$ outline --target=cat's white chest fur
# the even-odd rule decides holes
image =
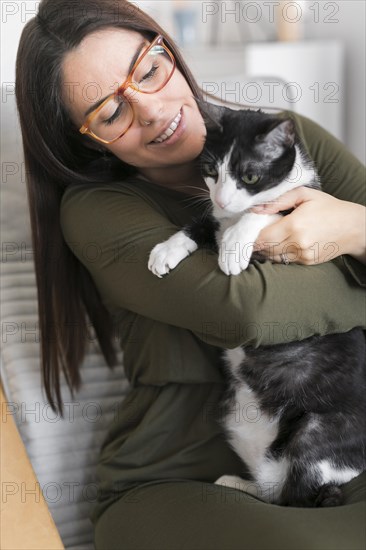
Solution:
[[[282,217],[279,214],[263,215],[247,212],[237,218],[225,220],[225,223],[221,223],[221,226],[216,237],[219,247],[219,265],[222,271],[228,275],[237,275],[243,271],[248,267],[253,251],[255,243],[261,230]]]

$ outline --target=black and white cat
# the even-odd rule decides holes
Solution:
[[[223,425],[230,444],[243,461],[243,479],[232,475],[221,476],[216,483],[237,488],[274,503],[296,506],[332,506],[341,504],[343,500],[341,485],[366,470],[366,355],[365,338],[362,329],[354,329],[347,333],[308,338],[302,341],[258,348],[242,347],[224,351],[224,357],[228,378],[228,387],[223,404]],[[155,246],[150,255],[148,267],[158,277],[165,275],[181,261],[200,246],[213,246],[219,251],[219,266],[226,274],[236,275],[247,268],[252,255],[254,242],[262,228],[278,219],[279,215],[261,215],[248,212],[252,206],[274,200],[287,191],[301,185],[321,188],[314,165],[298,139],[293,121],[258,111],[244,110],[239,111],[201,104],[207,127],[207,136],[200,162],[204,179],[209,189],[212,206],[210,215],[184,228],[165,242]],[[248,414],[248,406],[255,411],[254,421]]]

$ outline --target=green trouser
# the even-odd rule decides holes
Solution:
[[[97,550],[176,550],[180,549],[195,550],[364,550],[366,546],[365,519],[366,515],[366,473],[345,484],[346,504],[340,507],[328,508],[296,508],[282,507],[262,502],[238,490],[203,482],[185,480],[148,483],[131,490],[109,507],[96,524],[95,533],[95,545]]]

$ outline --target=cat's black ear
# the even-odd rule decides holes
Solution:
[[[282,145],[288,148],[292,147],[294,145],[296,136],[294,123],[292,119],[287,119],[283,120],[279,120],[268,132],[264,137],[264,139],[272,142],[278,145]]]
[[[222,131],[223,127],[222,120],[225,113],[228,109],[225,107],[209,103],[199,98],[195,98],[197,104],[202,116],[205,123],[206,127]]]
[[[287,119],[283,120],[278,120],[274,126],[272,125],[271,129],[265,134],[255,137],[259,147],[263,153],[274,158],[279,157],[285,149],[289,149],[295,144],[296,136],[295,126],[292,119]]]

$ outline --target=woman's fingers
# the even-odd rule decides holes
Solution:
[[[258,214],[271,214],[297,207],[302,203],[315,198],[316,194],[320,191],[313,189],[308,188],[302,186],[287,192],[272,202],[260,205],[254,206],[251,211]]]

